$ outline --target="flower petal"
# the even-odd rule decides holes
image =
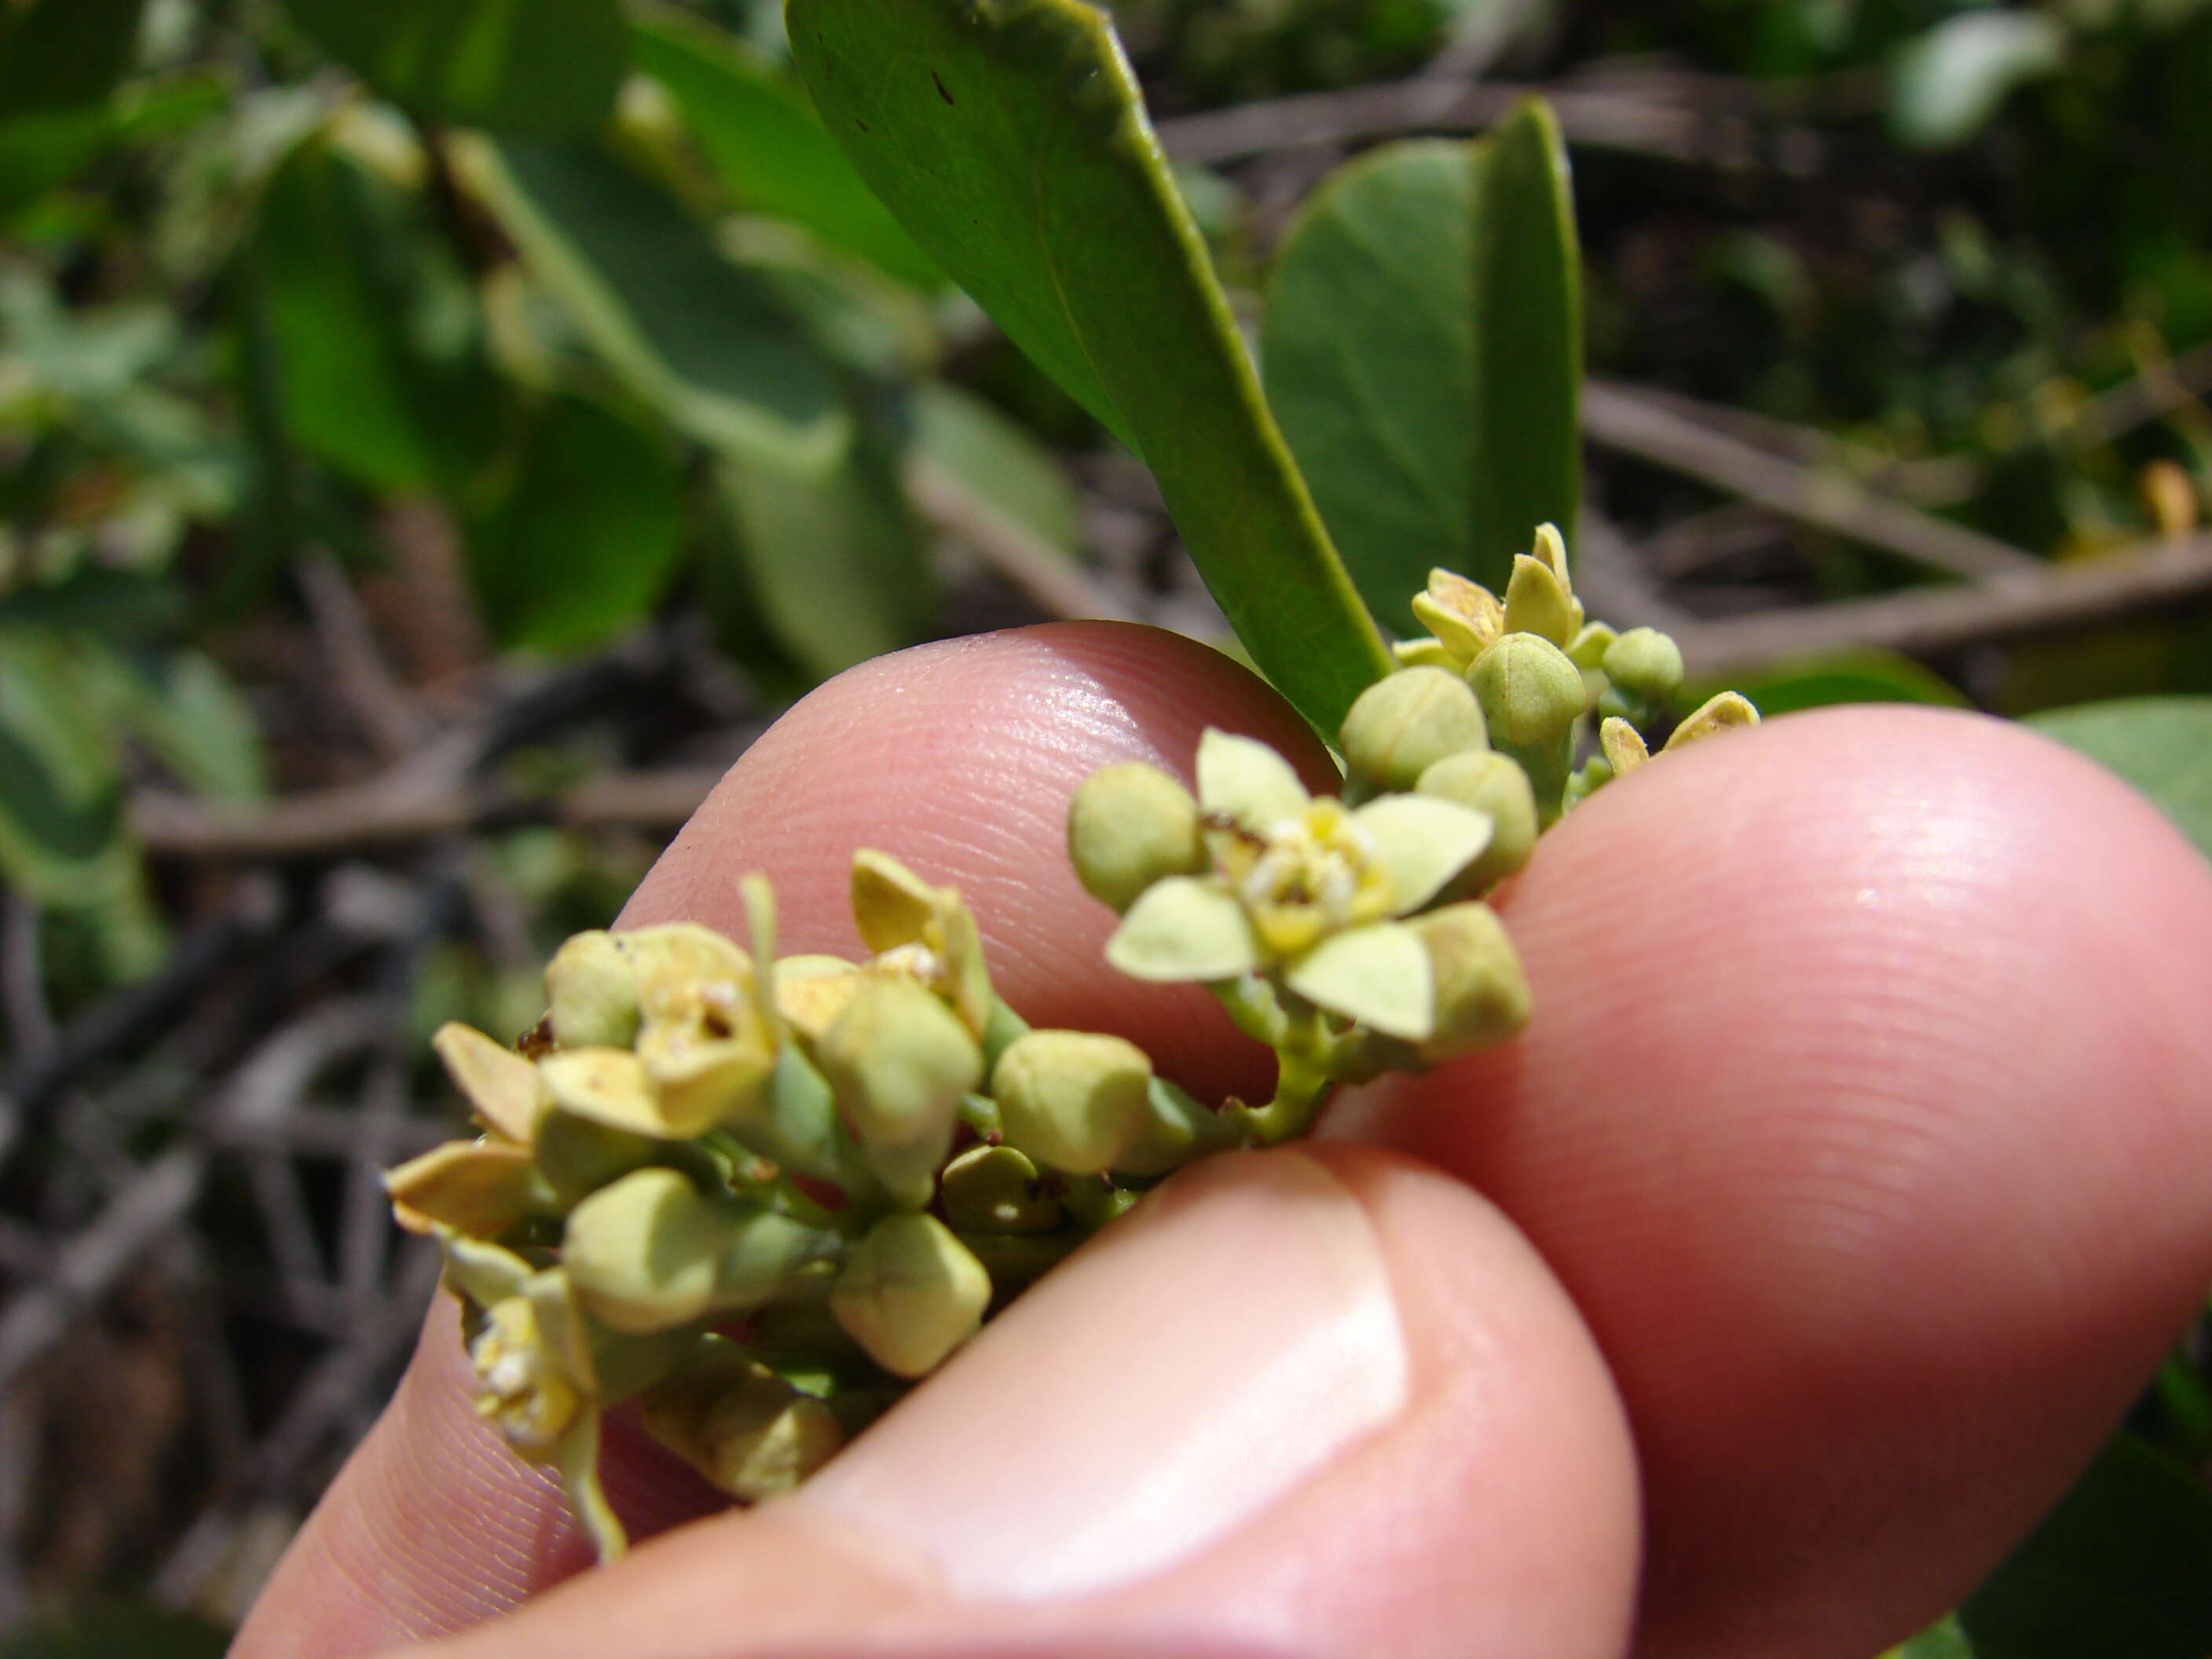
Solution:
[[[1454,802],[1422,795],[1385,795],[1357,810],[1353,820],[1370,842],[1370,858],[1387,873],[1390,883],[1392,915],[1405,915],[1425,903],[1486,848],[1493,830],[1490,815]]]
[[[857,929],[871,951],[881,952],[921,939],[927,925],[955,895],[923,881],[898,861],[870,848],[855,850],[850,874],[849,899]]]
[[[496,1236],[535,1209],[543,1191],[529,1148],[506,1141],[451,1141],[434,1148],[386,1173],[384,1182],[398,1224],[407,1231],[428,1235],[440,1224],[471,1236]]]
[[[535,1065],[514,1050],[467,1025],[448,1021],[433,1036],[432,1045],[457,1089],[465,1097],[477,1116],[507,1141],[526,1146],[533,1141],[538,1121],[550,1103]]]
[[[499,1246],[441,1228],[436,1230],[446,1260],[446,1276],[450,1284],[479,1307],[487,1310],[507,1299],[525,1294],[534,1269],[520,1256]]]
[[[540,1070],[557,1106],[574,1115],[602,1124],[659,1139],[683,1138],[696,1129],[675,1134],[642,1060],[629,1049],[586,1048],[556,1053],[540,1060]]]
[[[1434,980],[1429,956],[1413,928],[1388,921],[1352,930],[1328,939],[1293,964],[1284,976],[1290,988],[1322,1008],[1346,1017],[1382,1034],[1418,1042],[1431,1036],[1434,1028]]]
[[[1237,901],[1212,878],[1179,876],[1157,883],[1139,899],[1106,946],[1106,960],[1119,970],[1138,979],[1170,982],[1234,979],[1260,966],[1259,947],[1249,921]]]
[[[1252,829],[1261,830],[1304,811],[1310,798],[1286,759],[1266,744],[1208,727],[1202,735],[1196,762],[1200,802],[1208,814],[1224,814]]]

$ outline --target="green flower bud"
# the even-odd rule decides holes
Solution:
[[[907,1213],[885,1218],[848,1251],[845,1264],[830,1298],[836,1320],[876,1363],[896,1376],[915,1379],[931,1371],[977,1330],[992,1291],[988,1273],[942,1223],[926,1214]]]
[[[1486,714],[1493,746],[1510,755],[1528,773],[1540,805],[1540,818],[1547,822],[1556,815],[1572,758],[1572,732],[1585,708],[1586,688],[1581,673],[1559,647],[1533,633],[1508,633],[1481,655],[1468,676]]]
[[[1442,641],[1433,637],[1425,636],[1415,639],[1393,642],[1391,649],[1399,667],[1436,666],[1455,673],[1462,672],[1462,664]]]
[[[653,1162],[669,1147],[665,1140],[557,1109],[547,1113],[540,1126],[534,1152],[537,1166],[561,1201],[571,1204],[627,1173]]]
[[[1492,837],[1486,848],[1447,890],[1452,896],[1472,897],[1522,868],[1534,850],[1540,831],[1537,803],[1528,774],[1516,761],[1501,753],[1478,751],[1450,756],[1424,771],[1417,783],[1417,793],[1455,803],[1488,815],[1493,824]]]
[[[1341,727],[1339,747],[1353,777],[1379,790],[1411,791],[1425,768],[1450,754],[1487,747],[1487,732],[1480,707],[1463,677],[1436,666],[1402,669],[1370,685],[1354,702]]]
[[[636,976],[626,943],[608,932],[596,930],[574,935],[564,943],[547,968],[545,978],[550,1019],[556,1040],[563,1047],[627,1047],[635,1038],[641,1019]]]
[[[1605,651],[1601,665],[1606,676],[1625,696],[1647,704],[1664,701],[1680,688],[1685,667],[1679,646],[1668,635],[1647,627],[1638,627],[1620,635]]]
[[[1550,564],[1526,555],[1516,556],[1504,602],[1504,624],[1507,631],[1532,634],[1563,648],[1583,625],[1579,611],[1565,582]]]
[[[1437,910],[1412,922],[1429,955],[1435,982],[1437,1015],[1435,1033],[1419,1047],[1422,1058],[1433,1062],[1509,1039],[1525,1025],[1531,1012],[1531,997],[1517,955],[1502,921],[1486,904],[1463,902]]]
[[[640,1396],[641,1426],[720,1490],[744,1502],[758,1502],[791,1489],[828,1462],[844,1443],[843,1431],[828,1403],[801,1392],[723,1339],[709,1337],[702,1356]]]
[[[1735,691],[1725,691],[1713,696],[1682,721],[1662,748],[1662,752],[1669,752],[1732,728],[1758,725],[1759,717],[1756,708],[1746,698]]]
[[[1566,647],[1569,659],[1587,673],[1601,669],[1605,653],[1618,636],[1615,629],[1602,622],[1591,622],[1582,627]]]
[[[1601,757],[1593,757],[1569,778],[1563,797],[1562,811],[1571,810],[1614,779],[1615,774],[1613,766]]]
[[[669,1169],[648,1168],[628,1175],[580,1201],[568,1218],[562,1239],[562,1263],[584,1307],[614,1331],[642,1334],[690,1322],[705,1314],[714,1303],[718,1266],[731,1230],[727,1217],[683,1176]]]
[[[1151,1114],[1149,1094],[1153,1066],[1143,1050],[1117,1036],[1063,1030],[1036,1030],[1010,1045],[992,1076],[992,1091],[999,1103],[1005,1134],[1011,1144],[1047,1165],[1073,1174],[1098,1174],[1115,1166],[1123,1150],[1143,1133]]]
[[[1565,740],[1586,708],[1580,672],[1556,644],[1531,634],[1508,634],[1484,652],[1468,674],[1495,744],[1517,750],[1545,749]]]
[[[1118,912],[1126,911],[1146,889],[1167,877],[1194,874],[1206,868],[1206,856],[1197,804],[1179,782],[1157,768],[1140,763],[1126,763],[1094,771],[1078,788],[1070,804],[1067,830],[1068,854],[1085,890]]]
[[[946,1219],[957,1232],[1018,1235],[1049,1232],[1060,1225],[1066,1218],[1061,1205],[1042,1194],[1038,1168],[1026,1154],[1010,1145],[972,1146],[945,1168],[940,1184]]]
[[[963,1098],[982,1078],[981,1046],[957,1017],[917,981],[870,975],[818,1043],[816,1059],[833,1089],[868,1163],[900,1203],[918,1206],[929,1200],[936,1169],[943,1162]]]

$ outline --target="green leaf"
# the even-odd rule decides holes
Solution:
[[[0,123],[0,215],[8,214],[65,183],[100,156],[126,143],[154,137],[187,127],[227,107],[229,91],[217,76],[194,75],[160,85],[131,87],[109,103],[31,115]]]
[[[1311,198],[1286,237],[1269,279],[1262,350],[1268,394],[1344,557],[1376,616],[1402,634],[1417,633],[1408,603],[1437,565],[1504,592],[1514,554],[1528,550],[1536,525],[1549,520],[1571,537],[1579,487],[1580,275],[1565,151],[1547,107],[1532,101],[1480,143],[1415,140],[1376,149],[1334,173]]]
[[[585,145],[518,141],[460,147],[457,158],[541,282],[557,296],[579,330],[617,374],[690,435],[716,448],[781,449],[795,462],[828,467],[849,440],[851,425],[831,366],[757,275],[724,258],[706,230],[604,149]]]
[[[183,650],[153,658],[132,659],[106,650],[104,644],[94,648],[96,671],[104,681],[116,719],[183,782],[199,793],[233,801],[251,801],[266,795],[267,780],[259,730],[248,705],[213,660],[197,652]]]
[[[2029,717],[2025,723],[2097,761],[2147,796],[2209,857],[2212,859],[2212,696],[2131,698],[2045,712]]]
[[[441,123],[536,133],[589,134],[605,124],[627,66],[627,36],[616,0],[283,0],[300,27],[332,56],[394,101]]]
[[[2212,1491],[2130,1434],[2116,1436],[2058,1507],[1962,1606],[1959,1616],[1977,1659],[2203,1659],[2212,1643]]]
[[[1007,519],[1029,530],[1042,541],[1074,557],[1080,545],[1079,496],[1066,471],[1048,448],[983,398],[947,382],[933,380],[916,387],[913,398],[914,440],[916,451]]]
[[[1902,143],[1925,149],[1949,148],[1971,140],[1994,118],[2005,97],[2020,85],[2058,70],[2063,63],[2068,38],[2060,22],[2039,10],[1993,8],[1966,11],[1948,18],[1908,44],[1897,56],[1891,70],[1891,126]]]
[[[81,904],[121,849],[121,783],[117,739],[96,696],[89,695],[73,649],[59,637],[12,631],[0,636],[0,872],[41,902],[66,905]]]
[[[264,195],[248,255],[274,355],[285,429],[301,449],[371,489],[396,492],[452,488],[482,459],[492,425],[493,393],[469,345],[432,351],[441,280],[449,301],[457,276],[410,202],[323,141],[301,144],[272,175]]]
[[[1311,721],[1332,733],[1358,691],[1390,667],[1268,412],[1195,224],[1177,194],[1106,15],[1079,0],[792,0],[787,16],[794,58],[830,131],[905,228],[1041,367],[1150,465],[1200,573],[1255,660]]]
[[[683,550],[683,520],[680,470],[665,440],[586,398],[570,396],[553,399],[532,428],[512,486],[491,514],[470,528],[467,564],[486,623],[501,643],[560,652],[592,644],[648,614],[664,592]]]
[[[1975,1650],[1954,1613],[1881,1656],[1881,1659],[1976,1659]]]
[[[145,0],[32,0],[32,3],[0,9],[0,121],[23,115],[78,109],[103,103],[130,68],[137,52]]]
[[[717,479],[744,554],[743,586],[761,622],[798,664],[822,678],[912,642],[925,631],[934,609],[934,589],[908,515],[892,459],[873,438],[862,438],[826,466],[793,459],[775,449],[730,448],[717,466]]]
[[[221,1659],[230,1639],[226,1632],[198,1617],[135,1601],[119,1601],[79,1610],[62,1620],[43,1620],[16,1629],[0,1642],[0,1659],[114,1659],[128,1654],[135,1659]]]
[[[788,219],[812,231],[826,243],[860,257],[908,283],[932,289],[942,285],[944,276],[871,192],[817,118],[804,93],[775,71],[752,48],[702,21],[672,10],[656,10],[632,23],[632,50],[637,66],[668,92],[711,166],[737,203],[751,210]]]

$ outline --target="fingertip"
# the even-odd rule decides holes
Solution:
[[[1872,1650],[1967,1588],[2085,1461],[2200,1292],[2212,1242],[2212,1110],[2200,1083],[2212,1060],[2212,883],[2203,862],[2143,801],[2080,758],[2002,722],[1931,710],[1853,708],[1790,718],[1668,756],[1593,797],[1547,839],[1505,904],[1538,1004],[1532,1028],[1511,1047],[1358,1103],[1349,1124],[1436,1158],[1498,1199],[1561,1273],[1606,1346],[1634,1418],[1649,1483],[1653,1557],[1643,1652],[1810,1656]]]

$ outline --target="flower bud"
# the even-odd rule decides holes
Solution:
[[[1680,647],[1668,635],[1648,627],[1638,627],[1620,635],[1605,651],[1601,665],[1606,676],[1625,696],[1647,704],[1662,701],[1674,693],[1683,681],[1684,664]]]
[[[547,968],[545,980],[550,1019],[556,1039],[562,1047],[627,1047],[635,1038],[640,1020],[637,979],[626,944],[610,933],[595,930],[574,935],[563,944]]]
[[[946,1219],[957,1232],[1022,1235],[1051,1231],[1066,1219],[1062,1206],[1042,1194],[1038,1169],[1028,1156],[1012,1146],[975,1146],[955,1158],[943,1171],[940,1186]]]
[[[1437,1014],[1435,1034],[1419,1046],[1422,1057],[1432,1062],[1504,1041],[1519,1032],[1529,1017],[1532,1001],[1519,958],[1502,921],[1486,904],[1464,903],[1445,907],[1413,922],[1430,957],[1435,984]]]
[[[1339,747],[1353,777],[1381,791],[1412,790],[1423,770],[1449,754],[1486,748],[1487,736],[1482,709],[1463,677],[1437,667],[1414,667],[1392,673],[1368,688],[1354,702],[1341,727]]]
[[[962,1099],[982,1078],[981,1047],[957,1016],[919,982],[902,977],[866,975],[846,1007],[820,1039],[816,1056],[870,1164],[899,1202],[916,1206],[928,1201],[936,1168],[943,1161]]]
[[[1757,725],[1760,718],[1755,707],[1738,692],[1724,690],[1707,701],[1680,724],[1662,750],[1668,753],[1731,728]]]
[[[1505,598],[1504,617],[1506,631],[1534,634],[1563,648],[1582,626],[1578,610],[1564,580],[1548,562],[1524,555],[1516,556]]]
[[[757,1502],[789,1490],[827,1462],[843,1443],[844,1434],[828,1403],[800,1391],[722,1339],[708,1338],[705,1354],[640,1396],[639,1411],[641,1426],[720,1490],[742,1501]]]
[[[568,1218],[562,1239],[562,1263],[584,1307],[613,1331],[642,1334],[684,1324],[702,1316],[714,1304],[718,1267],[729,1228],[723,1212],[683,1176],[667,1169],[648,1168],[625,1176],[579,1203]]]
[[[1534,850],[1539,834],[1538,807],[1528,773],[1510,757],[1493,752],[1478,750],[1449,757],[1425,770],[1418,781],[1417,793],[1459,804],[1490,816],[1493,826],[1490,842],[1448,890],[1452,895],[1472,897],[1522,867]]]
[[[1619,636],[1613,627],[1601,622],[1590,622],[1583,626],[1566,647],[1567,654],[1575,664],[1587,673],[1601,670],[1605,653]]]
[[[1455,673],[1462,672],[1462,665],[1438,639],[1426,635],[1414,639],[1393,642],[1391,649],[1399,667],[1436,666]]]
[[[1072,1174],[1096,1174],[1115,1167],[1123,1149],[1143,1133],[1150,1113],[1148,1092],[1152,1073],[1151,1060],[1135,1045],[1118,1036],[1062,1030],[1036,1030],[1018,1039],[1002,1055],[992,1079],[1006,1140],[1043,1164]]]
[[[1157,768],[1139,762],[1108,766],[1090,775],[1078,788],[1070,804],[1067,830],[1069,856],[1085,890],[1118,912],[1126,911],[1147,888],[1170,876],[1194,874],[1206,866],[1198,805],[1179,782]]]
[[[1580,672],[1556,644],[1529,633],[1507,634],[1482,653],[1469,673],[1470,682],[1480,703],[1494,743],[1519,751],[1546,749],[1564,740],[1584,710],[1584,688]]]
[[[992,1291],[988,1273],[944,1224],[927,1214],[907,1213],[887,1217],[850,1248],[829,1303],[835,1319],[877,1364],[896,1376],[915,1379],[931,1371],[977,1329]]]
[[[564,1110],[554,1109],[544,1115],[533,1150],[537,1166],[561,1201],[572,1203],[628,1173],[654,1161],[668,1146],[665,1140]]]

